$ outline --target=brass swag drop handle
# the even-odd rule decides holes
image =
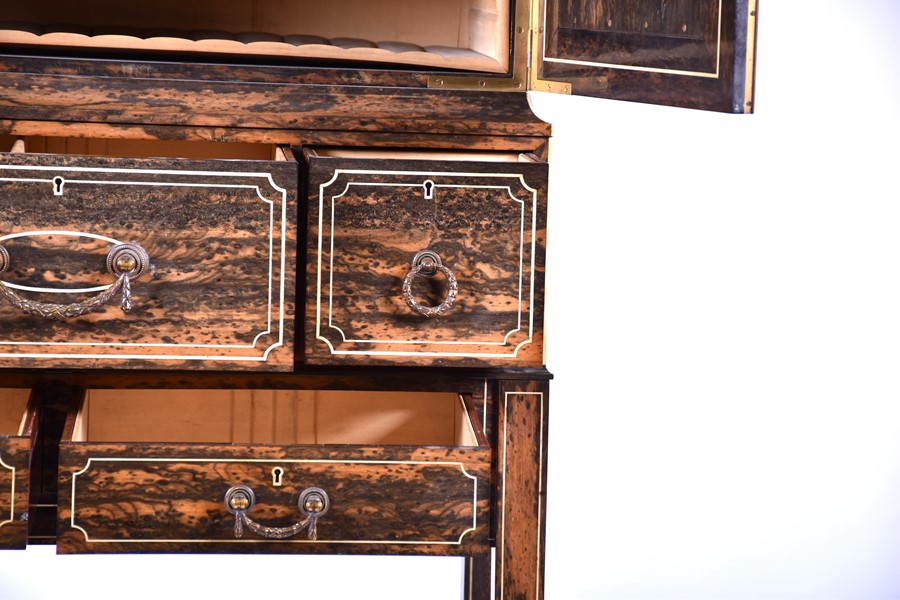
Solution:
[[[308,539],[313,541],[317,540],[317,523],[319,518],[329,511],[330,501],[328,494],[322,489],[317,487],[311,487],[304,490],[300,495],[298,502],[298,507],[301,513],[305,518],[301,521],[286,527],[276,527],[266,526],[256,522],[249,518],[246,513],[250,511],[256,502],[255,495],[251,488],[245,485],[237,485],[230,488],[225,495],[225,506],[229,513],[235,515],[234,538],[242,538],[244,526],[263,537],[274,539],[283,539],[291,537],[304,530],[308,529]]]
[[[108,253],[106,263],[108,271],[117,277],[116,282],[97,295],[83,302],[68,304],[45,303],[25,299],[4,283],[0,281],[0,296],[24,312],[53,321],[61,321],[95,311],[111,300],[121,291],[122,297],[120,307],[123,312],[129,312],[133,306],[131,295],[131,282],[137,279],[150,265],[149,256],[142,247],[134,243],[115,244]],[[6,272],[10,264],[10,256],[5,247],[0,246],[0,273]]]

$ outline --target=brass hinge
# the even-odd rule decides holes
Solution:
[[[572,95],[572,87],[570,83],[547,80],[542,80],[532,76],[529,83],[529,90]]]
[[[471,90],[514,91],[525,91],[525,86],[520,77],[454,76],[449,76],[440,75],[436,76],[429,76],[427,84],[427,88],[446,89]]]
[[[538,25],[536,29],[532,28],[530,32],[529,55],[528,57],[529,67],[528,71],[529,75],[529,90],[572,95],[572,87],[570,83],[538,79],[539,68],[538,59],[541,55],[541,38],[544,33],[544,29],[542,25]],[[533,11],[532,23],[538,23],[539,19],[538,2],[533,3]]]

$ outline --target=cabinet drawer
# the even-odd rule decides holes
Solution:
[[[263,154],[280,160],[145,158],[22,153],[0,154],[0,244],[5,250],[6,269],[0,276],[0,362],[3,366],[250,369],[291,370],[293,363],[294,264],[296,259],[296,195],[297,165],[288,151],[263,146]],[[148,151],[187,152],[192,144],[154,145]],[[225,143],[209,147],[213,155],[232,151]],[[130,287],[131,309],[124,313],[124,288]]]
[[[482,366],[539,366],[543,364],[543,298],[546,225],[546,165],[522,155],[483,153],[466,154],[321,150],[306,150],[308,209],[306,359],[310,364],[385,363],[414,365],[443,364]]]
[[[91,391],[60,449],[60,498],[58,546],[60,552],[202,552],[371,553],[471,555],[488,552],[490,452],[470,401],[456,394],[371,393],[271,391]],[[309,520],[317,501],[324,510],[316,519],[314,535]]]
[[[29,389],[0,389],[0,549],[25,548],[28,532],[27,517],[28,513],[29,467],[31,451],[30,426],[27,417],[27,410],[29,395]]]

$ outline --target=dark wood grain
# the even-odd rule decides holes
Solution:
[[[61,552],[147,552],[170,551],[225,552],[331,552],[471,555],[486,552],[489,523],[490,450],[486,448],[345,447],[269,447],[184,445],[63,443],[61,450],[59,548]],[[298,494],[311,485],[321,487],[331,495],[331,509],[319,522],[319,541],[312,543],[303,536],[283,540],[265,540],[248,531],[238,540],[233,535],[234,518],[224,509],[224,492],[237,483],[251,486],[259,502],[247,516],[266,525],[284,527],[302,519],[297,507]],[[271,471],[276,465],[284,468],[284,487],[273,487]]]
[[[394,132],[482,136],[486,135],[549,136],[549,126],[537,119],[529,109],[525,94],[474,91],[364,86],[308,85],[233,82],[226,77],[222,81],[158,80],[139,78],[99,78],[0,73],[0,120],[37,120],[115,124],[140,124],[149,130],[161,126],[320,130],[327,131]]]
[[[59,380],[35,381],[30,395],[28,428],[33,442],[30,459],[28,544],[55,544],[57,515],[59,442],[66,427],[70,425],[83,399],[84,390],[68,382]]]
[[[115,303],[91,314],[61,322],[29,316],[10,305],[0,305],[0,347],[5,365],[15,365],[20,354],[29,366],[112,364],[125,367],[159,368],[180,361],[212,368],[221,363],[237,368],[292,368],[293,302],[294,293],[296,164],[291,162],[209,161],[85,158],[47,155],[5,155],[0,166],[0,187],[3,206],[0,231],[7,234],[52,230],[72,233],[37,234],[5,240],[12,267],[2,276],[4,282],[36,288],[81,289],[111,284],[115,279],[104,266],[110,243],[89,236],[103,236],[123,242],[136,242],[147,250],[153,268],[133,283],[134,309],[124,315]],[[31,300],[66,304],[85,300],[92,294],[48,294],[21,292]],[[64,177],[63,194],[54,196],[53,178]]]
[[[470,341],[512,318],[511,303],[519,303],[518,271],[506,264],[524,222],[534,245],[522,274],[533,290],[521,306],[534,320],[530,339],[514,358],[433,356],[426,354],[399,358],[380,355],[332,356],[299,324],[293,329],[296,290],[308,322],[318,227],[318,195],[301,192],[313,202],[311,212],[292,196],[297,177],[292,167],[230,162],[238,171],[270,171],[302,219],[299,230],[288,221],[286,268],[274,275],[285,282],[285,345],[273,351],[263,372],[246,372],[246,363],[215,358],[203,373],[181,355],[160,361],[122,357],[112,370],[108,358],[3,357],[0,383],[35,388],[35,425],[30,467],[32,543],[53,543],[57,525],[61,552],[248,552],[469,555],[469,598],[489,598],[490,548],[497,540],[499,598],[541,597],[547,371],[543,366],[543,302],[547,165],[418,164],[384,160],[365,167],[385,171],[412,170],[450,186],[463,168],[470,180],[491,187],[459,189],[427,209],[403,194],[357,194],[338,217],[350,226],[336,235],[339,273],[353,273],[339,290],[335,305],[354,335],[424,335],[441,348],[472,355]],[[533,115],[525,93],[426,88],[436,74],[412,69],[385,70],[363,65],[299,65],[205,56],[202,65],[187,58],[101,52],[66,58],[19,47],[0,57],[0,135],[418,149],[492,150],[531,153],[546,161],[550,126]],[[152,179],[132,179],[140,195],[88,194],[71,185],[62,198],[18,182],[7,187],[19,201],[7,203],[0,234],[27,229],[77,229],[141,242],[150,251],[157,273],[134,283],[136,311],[124,317],[115,307],[69,324],[27,323],[0,307],[0,341],[76,342],[73,352],[95,351],[97,344],[141,341],[209,343],[243,340],[259,307],[259,216],[242,211],[250,197],[218,188],[205,190],[201,197],[178,188],[147,194]],[[86,387],[121,388],[405,390],[454,391],[464,394],[471,419],[485,424],[478,447],[295,447],[141,443],[73,443],[75,405]],[[54,235],[9,241],[16,264],[7,276],[24,285],[68,286],[108,284],[101,262],[105,247],[89,239]],[[461,279],[458,313],[431,324],[395,308],[399,285],[420,245],[434,245]],[[332,508],[319,525],[320,540],[265,540],[248,531],[237,541],[222,498],[229,485],[251,484],[260,500],[249,516],[267,526],[287,526],[300,519],[296,495],[307,486],[318,485],[332,493]],[[520,198],[534,188],[537,201],[522,216],[498,198],[498,173],[522,175],[506,196]],[[586,29],[564,21],[558,46],[579,56],[593,56],[583,48],[601,28]],[[67,179],[76,180],[73,168],[88,166],[142,167],[146,162],[51,158]],[[622,91],[630,76],[607,76],[612,97],[646,96],[648,82],[636,76],[637,92]],[[444,288],[422,281],[414,289],[422,303],[440,302]],[[421,184],[420,175],[384,175],[376,184]],[[166,169],[215,170],[207,163],[168,161]],[[288,486],[272,486],[271,468],[285,467]],[[331,180],[336,162],[322,169],[312,189]],[[549,73],[591,79],[594,71],[564,70]],[[0,166],[33,164],[31,158],[3,157]],[[669,23],[649,24],[660,46]],[[622,26],[614,45],[640,33]],[[404,343],[381,349],[407,353],[412,346]],[[523,341],[516,331],[506,340],[512,347]],[[169,183],[190,183],[190,179],[167,175]],[[673,86],[676,97],[697,95]]]
[[[97,59],[72,57],[64,60],[54,57],[30,56],[20,53],[11,56],[0,55],[0,72],[23,75],[34,74],[75,77],[204,81],[212,83],[226,81],[252,83],[284,83],[314,85],[388,86],[426,88],[429,75],[419,71],[364,68],[327,68],[311,66],[297,66],[273,64],[237,64],[213,60],[200,64],[188,61],[161,61],[131,60],[120,56],[118,61],[109,57]]]
[[[464,578],[463,595],[463,600],[491,600],[492,596],[492,561],[490,556],[466,557]]]
[[[83,388],[144,389],[219,389],[238,388],[242,389],[369,390],[450,391],[473,394],[477,398],[482,398],[485,385],[490,387],[493,380],[500,378],[526,381],[551,379],[552,375],[544,368],[457,368],[451,369],[420,367],[374,366],[318,366],[298,365],[293,373],[254,372],[151,371],[82,370],[0,370],[0,384],[6,387],[33,387],[53,383],[65,383]]]
[[[28,437],[0,436],[0,549],[25,548],[28,532],[29,464],[31,441]]]
[[[545,164],[344,159],[311,157],[309,168],[306,351],[307,361],[313,364],[383,363],[406,364],[508,364],[537,367],[543,363],[543,279],[546,230],[545,196],[546,168]],[[412,311],[402,298],[402,285],[417,251],[429,249],[437,253],[458,280],[459,294],[448,313],[429,319]],[[443,302],[449,292],[446,277],[416,278],[411,291],[417,303],[433,307]],[[424,181],[434,183],[434,199],[425,199]]]
[[[497,555],[496,598],[521,600],[539,600],[543,598],[547,465],[548,390],[546,385],[500,382],[498,401],[498,474],[499,486],[496,541]]]
[[[681,37],[710,37],[714,35],[719,0],[671,0],[663,3],[653,0],[549,0],[548,5],[558,16],[560,28],[637,33],[651,35],[665,35]]]
[[[728,112],[748,112],[753,108],[744,104],[752,89],[752,58],[754,49],[748,41],[748,31],[755,26],[755,15],[749,15],[748,0],[731,0],[721,3],[711,0],[684,0],[662,3],[645,0],[604,0],[600,2],[581,0],[547,0],[548,34],[544,39],[540,77],[547,80],[570,81],[576,94]]]

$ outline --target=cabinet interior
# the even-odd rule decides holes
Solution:
[[[27,406],[30,394],[30,389],[6,388],[0,388],[0,436],[12,436],[23,435],[25,427]]]
[[[308,445],[324,444],[478,446],[475,429],[461,396],[454,393],[312,391],[284,390],[133,390],[89,389],[73,424],[71,440],[77,442],[134,442]]]
[[[146,53],[214,54],[389,63],[502,73],[509,64],[510,0],[269,0],[233,0],[226,2],[207,0],[83,0],[79,3],[59,0],[37,0],[33,2],[0,2],[0,43],[76,50],[116,50]]]
[[[199,159],[286,160],[285,152],[282,147],[272,144],[155,140],[108,138],[33,136],[18,137],[0,134],[0,151],[16,153],[61,154],[139,158],[161,157]]]

